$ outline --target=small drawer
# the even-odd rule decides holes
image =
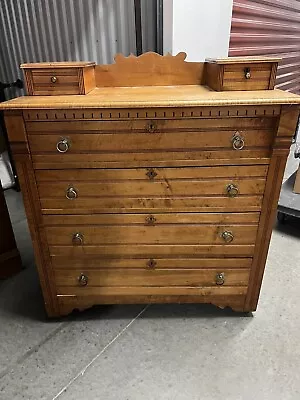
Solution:
[[[274,89],[275,82],[278,63],[281,60],[277,58],[254,58],[228,57],[230,58],[218,59],[207,59],[205,66],[205,81],[206,85],[217,91],[232,91],[239,90],[243,91],[256,90],[267,90]]]
[[[28,95],[73,95],[86,94],[95,88],[94,63],[49,63],[29,64],[25,64],[21,66],[24,70]]]

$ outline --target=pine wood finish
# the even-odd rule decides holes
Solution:
[[[52,63],[36,63],[22,64],[21,67],[24,70],[26,86],[28,95],[53,95],[75,95],[86,94],[95,88],[95,63],[85,62],[54,62]]]
[[[254,311],[257,305],[280,188],[291,139],[297,125],[300,96],[272,89],[278,59],[262,58],[249,59],[241,58],[216,60],[205,63],[187,63],[183,52],[173,57],[148,53],[138,57],[116,55],[115,64],[108,66],[75,63],[30,65],[24,69],[31,75],[28,92],[34,95],[15,99],[0,105],[5,111],[6,124],[17,165],[48,316],[60,316],[98,304],[181,302],[206,302],[240,311]],[[62,94],[66,88],[74,90],[79,69],[94,72],[96,88],[83,96]],[[67,78],[58,91],[47,83],[53,71]],[[244,70],[250,64],[253,80],[245,85]],[[93,78],[91,74],[89,89],[93,87]],[[37,89],[34,94],[32,78]]]
[[[231,58],[208,59],[205,65],[205,75],[204,80],[205,84],[216,91],[255,90],[270,90],[274,89],[277,68],[280,58],[264,58],[250,57],[246,59],[241,57],[229,57]]]

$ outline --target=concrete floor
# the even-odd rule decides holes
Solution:
[[[32,249],[20,194],[9,189],[6,195],[18,244],[24,264],[24,270],[13,278],[0,282],[0,400],[34,399],[135,400],[254,400],[300,400],[300,320],[299,316],[300,294],[299,264],[300,256],[300,221],[292,220],[286,225],[275,227],[272,238],[259,306],[253,316],[240,315],[208,305],[99,306],[82,313],[59,320],[50,321],[45,318],[42,299],[34,263]],[[291,156],[286,173],[286,177],[297,168]]]

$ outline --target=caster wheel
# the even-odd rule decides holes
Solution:
[[[286,222],[287,216],[287,215],[281,212],[278,212],[277,214],[277,218],[278,222],[284,224]]]

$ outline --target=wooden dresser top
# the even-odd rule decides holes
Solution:
[[[75,95],[30,96],[20,97],[0,104],[0,109],[8,110],[19,109],[75,109],[98,108],[159,107],[166,107],[215,106],[258,105],[279,104],[300,104],[300,96],[279,90],[224,91],[218,92],[202,84],[203,80],[204,63],[190,62],[185,62],[186,54],[181,52],[175,56],[168,55],[164,56],[149,52],[137,57],[132,55],[125,57],[119,54],[115,58],[115,63],[110,65],[95,65],[95,88],[86,95]],[[274,61],[274,59],[258,58],[250,58],[249,62],[259,62]],[[55,64],[50,63],[46,64],[37,64],[33,67],[45,65],[55,71]],[[231,58],[238,63],[248,58]],[[91,67],[94,63],[81,63]],[[79,63],[68,63],[78,67]],[[59,66],[68,66],[68,64],[60,63]],[[221,58],[220,63],[225,61]]]
[[[146,107],[203,106],[250,105],[283,104],[300,104],[300,96],[279,90],[259,91],[216,92],[204,86],[187,85],[187,86],[180,85],[180,86],[131,87],[129,88],[125,87],[97,88],[87,95],[57,96],[30,96],[20,97],[1,104],[0,109],[61,109],[110,108]]]
[[[78,68],[94,66],[96,62],[87,62],[81,61],[83,62],[51,62],[33,63],[29,63],[21,64],[20,68],[25,69],[41,69],[66,68]]]

